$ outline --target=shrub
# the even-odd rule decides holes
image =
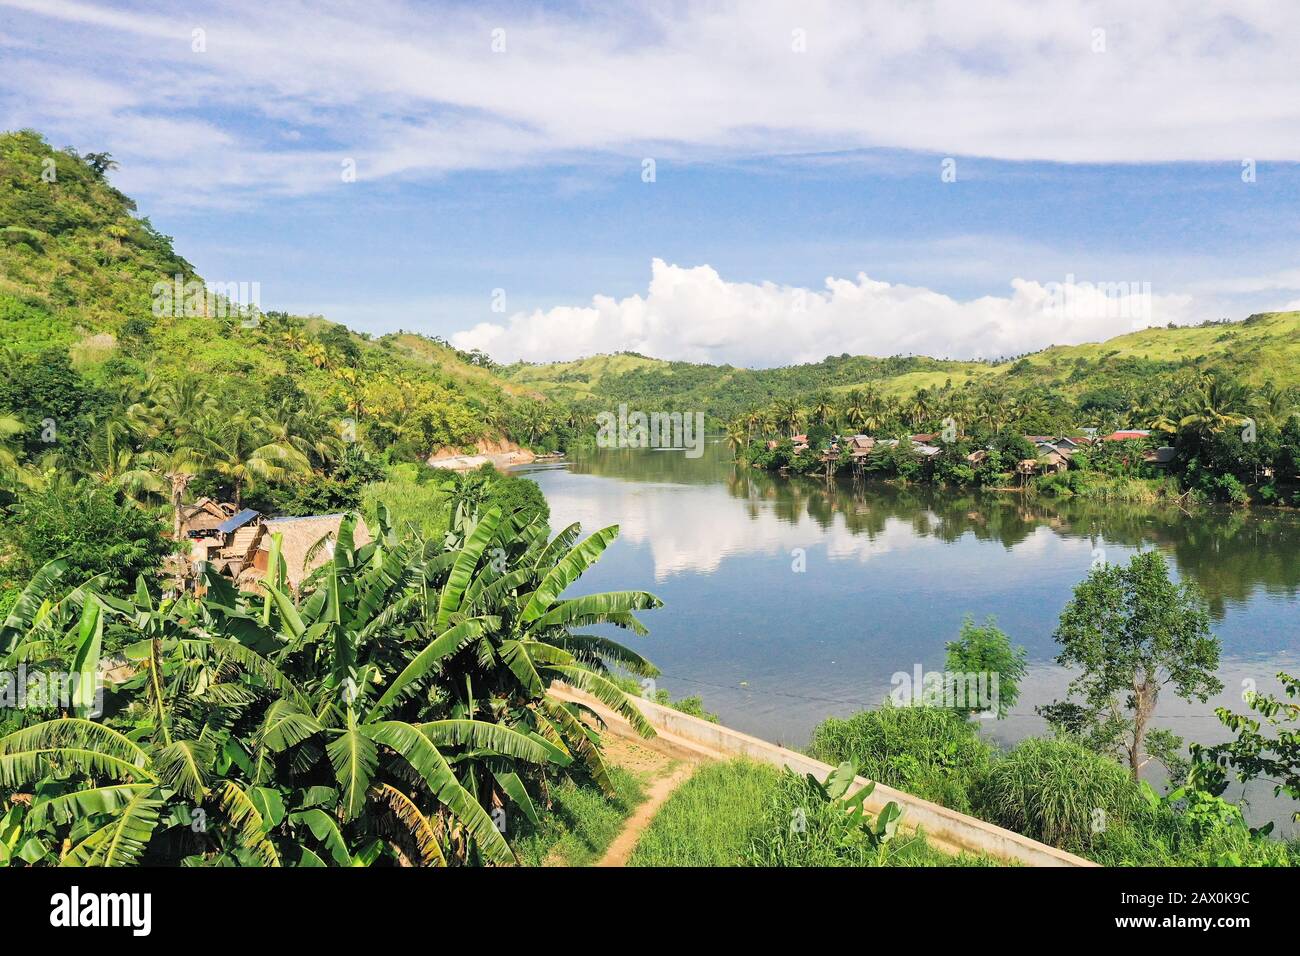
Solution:
[[[859,713],[847,719],[829,718],[815,728],[808,751],[813,758],[836,765],[846,760],[856,763],[864,777],[966,813],[970,808],[970,787],[987,772],[993,750],[978,737],[977,726],[955,712],[936,708],[887,706]]]
[[[1022,647],[1013,646],[1008,636],[996,627],[996,620],[991,615],[983,626],[976,626],[969,616],[964,619],[958,639],[947,643],[945,669],[949,672],[987,675],[986,686],[992,686],[991,676],[996,674],[998,679],[996,698],[993,702],[999,719],[1006,715],[1019,699],[1019,683],[1026,673],[1027,651]],[[974,712],[977,708],[969,705],[964,712]]]
[[[151,579],[173,546],[164,536],[164,526],[158,518],[130,504],[120,502],[112,489],[83,482],[74,486],[54,485],[43,491],[26,494],[18,499],[16,520],[10,523],[6,537],[14,550],[15,570],[29,575],[55,557],[64,557],[68,562],[67,581],[77,585],[99,574],[107,575],[100,589],[121,595],[132,592],[139,574]]]
[[[1027,738],[995,762],[973,793],[974,812],[983,819],[1053,845],[1078,852],[1088,851],[1099,832],[1129,827],[1143,812],[1146,805],[1140,787],[1118,763],[1068,739]]]

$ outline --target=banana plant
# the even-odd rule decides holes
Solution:
[[[874,819],[865,811],[864,802],[875,790],[876,782],[870,781],[851,796],[846,795],[858,776],[858,767],[853,761],[845,761],[832,771],[824,781],[818,781],[812,773],[806,775],[812,789],[825,803],[836,805],[848,815],[852,831],[861,835],[874,847],[880,849],[890,842],[896,835],[902,812],[896,802],[891,801],[884,806]]]
[[[659,605],[658,598],[634,591],[565,598],[563,593],[596,561],[618,532],[609,527],[580,542],[577,525],[551,537],[544,523],[466,506],[452,532],[432,540],[396,532],[381,512],[376,538],[358,547],[355,515],[342,521],[328,558],[294,595],[287,591],[284,561],[275,547],[259,594],[243,593],[210,569],[201,574],[206,593],[157,602],[143,581],[129,600],[104,596],[91,584],[61,594],[59,564],[42,569],[0,628],[0,646],[7,658],[55,662],[93,682],[111,645],[125,653],[106,715],[96,717],[89,695],[76,694],[63,715],[0,735],[0,793],[10,805],[0,823],[0,856],[6,862],[117,865],[162,861],[210,865],[326,865],[508,863],[515,857],[502,831],[508,806],[535,823],[547,779],[579,765],[609,788],[596,727],[581,709],[550,693],[559,680],[597,695],[647,736],[654,732],[629,699],[606,677],[609,666],[655,674],[648,661],[607,637],[575,634],[572,629],[605,623],[645,633],[634,612]]]

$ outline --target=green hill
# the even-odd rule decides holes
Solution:
[[[1016,391],[1049,389],[1076,401],[1101,391],[1136,392],[1151,385],[1152,379],[1190,369],[1225,375],[1257,388],[1270,383],[1282,389],[1300,387],[1300,312],[1257,314],[1240,322],[1141,330],[1098,343],[1051,347],[1019,359],[998,363],[949,361],[920,357],[831,356],[820,362],[770,369],[750,369],[667,361],[624,352],[544,365],[518,364],[504,369],[509,378],[547,395],[571,400],[699,408],[722,420],[763,404],[787,398],[802,400],[823,392],[837,398],[852,390],[868,388],[885,397],[903,400],[918,392],[969,386]]]
[[[440,446],[465,446],[479,439],[535,439],[567,416],[561,409],[538,410],[535,390],[506,380],[471,356],[433,339],[407,333],[372,339],[322,319],[238,307],[224,289],[205,290],[192,265],[174,251],[170,239],[137,214],[135,204],[106,181],[103,165],[111,160],[52,149],[36,132],[0,134],[0,347],[7,349],[14,368],[50,353],[64,354],[86,389],[116,401],[120,412],[168,383],[191,382],[225,410],[263,413],[288,397],[323,420],[356,422],[366,448],[397,460],[418,460]],[[0,391],[0,413],[16,416],[30,429],[45,417],[45,409],[31,407],[11,377]],[[83,436],[99,424],[89,420],[68,425]],[[93,409],[76,409],[93,420]]]

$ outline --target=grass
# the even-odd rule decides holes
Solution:
[[[853,760],[862,776],[962,812],[970,812],[970,784],[986,772],[993,754],[991,748],[978,737],[975,724],[954,712],[935,708],[885,706],[875,710],[864,711],[847,718],[828,718],[815,728],[808,750],[809,755],[831,765]]]
[[[669,798],[643,835],[628,864],[633,866],[702,867],[749,866],[914,866],[997,865],[994,861],[966,855],[953,858],[929,846],[922,835],[899,835],[882,850],[865,841],[838,805],[818,802],[806,778],[743,758],[703,766]],[[791,826],[798,818],[800,827]]]
[[[616,794],[611,800],[594,784],[566,780],[551,791],[552,805],[549,809],[539,807],[539,826],[531,829],[514,844],[524,864],[531,866],[553,865],[581,867],[596,863],[621,830],[628,817],[645,799],[645,787],[640,779],[622,768],[611,767],[610,771]]]
[[[764,822],[771,797],[782,773],[774,767],[745,760],[734,760],[703,766],[667,800],[644,833],[629,862],[630,866],[703,866],[714,867],[746,865],[751,842]]]
[[[1144,802],[1138,786],[1119,763],[1070,741],[1028,738],[996,761],[986,778],[977,786],[976,809],[981,818],[1049,844],[1080,852],[1090,848],[1094,835],[1105,828],[1128,825],[1140,814]]]

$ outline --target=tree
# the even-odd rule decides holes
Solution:
[[[1070,694],[1083,697],[1083,710],[1090,721],[1109,720],[1119,729],[1119,743],[1135,781],[1150,756],[1144,745],[1161,688],[1167,685],[1182,699],[1205,701],[1224,686],[1215,675],[1219,663],[1220,643],[1210,631],[1208,611],[1203,598],[1192,583],[1173,584],[1164,558],[1157,550],[1135,554],[1127,566],[1105,564],[1094,568],[1076,590],[1062,613],[1054,637],[1063,646],[1057,662],[1082,672],[1070,685]],[[1065,710],[1058,703],[1039,710],[1060,727]]]
[[[659,673],[640,656],[610,639],[570,631],[607,623],[645,633],[634,612],[660,605],[654,596],[633,590],[563,598],[561,594],[598,559],[618,531],[608,527],[581,541],[576,524],[551,537],[544,519],[494,509],[464,512],[445,538],[395,534],[381,508],[371,543],[355,546],[353,514],[342,521],[329,559],[291,596],[284,560],[272,545],[261,596],[237,592],[229,580],[207,569],[204,595],[154,604],[142,585],[129,600],[99,594],[88,587],[66,591],[58,561],[37,573],[0,629],[0,659],[95,674],[107,618],[134,649],[135,675],[107,690],[103,717],[86,713],[44,718],[0,736],[0,793],[7,807],[2,848],[9,863],[118,866],[135,864],[260,865],[507,863],[514,859],[506,809],[535,823],[550,780],[581,766],[607,791],[613,790],[597,730],[582,721],[586,709],[552,692],[556,681],[590,692],[650,737],[654,732],[629,697],[605,676],[611,664],[649,677]]]
[[[255,488],[260,481],[282,481],[305,477],[311,473],[310,465],[303,453],[290,444],[272,440],[267,442],[260,418],[239,414],[218,425],[212,433],[204,436],[200,448],[204,462],[231,485],[235,506],[240,507],[244,490]]]
[[[1234,768],[1243,782],[1262,777],[1273,781],[1275,797],[1285,794],[1294,800],[1300,799],[1300,703],[1300,678],[1282,672],[1277,675],[1288,700],[1251,691],[1247,696],[1247,705],[1258,717],[1237,714],[1226,708],[1216,708],[1216,714],[1221,722],[1236,734],[1235,739],[1212,747],[1193,744],[1191,748],[1194,762],[1194,780],[1216,796],[1227,787],[1226,768]],[[1271,738],[1263,730],[1265,723],[1276,733]],[[1295,812],[1292,819],[1300,821],[1300,812]]]
[[[88,152],[81,158],[94,174],[101,177],[109,170],[119,168],[118,162],[113,159],[111,153],[105,152]]]
[[[65,558],[68,578],[78,585],[103,574],[100,589],[107,593],[128,593],[139,576],[152,577],[172,547],[163,535],[163,526],[157,518],[128,503],[121,502],[115,489],[86,480],[74,484],[66,480],[53,483],[44,490],[21,494],[15,506],[16,520],[10,522],[5,534],[21,569],[29,574],[57,557]]]
[[[1019,684],[1026,672],[1027,652],[1024,647],[1013,646],[1008,635],[997,628],[995,619],[990,616],[983,626],[977,626],[969,616],[963,622],[958,639],[946,644],[945,670],[953,673],[984,675],[985,686],[991,686],[991,677],[997,674],[997,694],[993,704],[999,720],[1007,714],[1019,699]],[[968,713],[989,709],[974,705],[958,708]]]
[[[798,402],[792,399],[779,399],[774,406],[775,423],[787,429],[790,438],[796,434],[803,416]]]
[[[1191,410],[1179,420],[1179,429],[1189,429],[1200,435],[1215,434],[1227,428],[1243,424],[1246,420],[1245,412],[1251,404],[1245,388],[1233,381],[1219,377],[1210,377],[1193,394],[1189,402]]]
[[[829,425],[835,420],[836,410],[828,395],[822,395],[817,398],[810,410],[811,418],[816,424],[825,426]]]

